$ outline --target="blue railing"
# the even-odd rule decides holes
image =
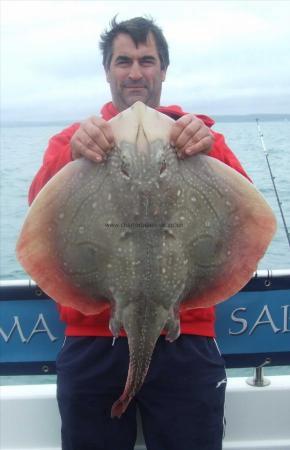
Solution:
[[[290,365],[290,270],[277,270],[275,271],[258,271],[247,285],[237,294],[227,301],[217,306],[216,311],[217,319],[216,323],[217,341],[224,357],[228,368],[258,366],[268,359],[271,365]],[[30,280],[0,281],[0,370],[2,375],[19,374],[40,374],[55,373],[55,359],[62,345],[64,337],[64,325],[59,319],[56,304],[50,299]]]

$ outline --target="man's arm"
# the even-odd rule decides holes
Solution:
[[[92,117],[79,124],[74,124],[52,137],[45,152],[42,165],[33,180],[29,190],[28,200],[30,205],[38,193],[49,180],[51,178],[68,163],[82,156],[87,158],[95,162],[99,162],[106,158],[106,153],[114,146],[114,140],[110,126],[104,119],[96,117]]]
[[[213,136],[214,140],[212,149],[208,156],[213,157],[221,161],[237,171],[244,176],[251,182],[252,181],[245,171],[238,159],[228,146],[225,141],[224,136],[220,133],[213,131]]]
[[[42,166],[34,178],[29,191],[29,203],[30,205],[38,193],[49,180],[54,175],[69,162],[83,156],[95,162],[100,162],[106,157],[106,153],[114,146],[114,140],[110,126],[103,118],[92,117],[79,124],[74,124],[51,138],[48,146],[45,152]],[[201,151],[208,153],[212,156],[217,158],[234,168],[247,177],[242,167],[237,159],[225,143],[223,136],[219,133],[213,132],[206,126],[202,120],[191,114],[186,114],[176,121],[172,128],[171,140],[174,145],[178,146],[179,156],[190,156]]]
[[[42,165],[33,180],[29,190],[28,199],[29,205],[30,205],[38,193],[49,180],[51,178],[63,167],[69,162],[72,161],[72,158],[70,142],[73,135],[79,127],[79,124],[74,124],[54,136],[49,141],[49,143],[44,155]]]

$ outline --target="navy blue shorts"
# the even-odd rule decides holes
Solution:
[[[174,342],[169,344],[162,336],[158,340],[144,385],[130,404],[124,415],[119,419],[110,417],[112,404],[123,393],[128,369],[128,346],[126,338],[118,338],[113,346],[111,337],[68,337],[57,359],[57,398],[62,421],[62,450],[133,450],[137,432],[136,409],[140,411],[143,432],[147,450],[221,450],[224,426],[224,404],[226,377],[223,359],[220,355],[214,339],[200,336],[182,335]]]

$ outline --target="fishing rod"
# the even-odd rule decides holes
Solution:
[[[275,182],[275,178],[273,175],[269,159],[269,155],[265,145],[263,134],[259,123],[259,119],[257,117],[256,120],[258,130],[258,134],[260,138],[262,146],[264,152],[268,167],[274,190],[276,198],[279,208],[283,223],[285,231],[289,246],[290,248],[290,237],[288,229],[283,211],[282,207],[282,203],[280,200],[276,186]]]

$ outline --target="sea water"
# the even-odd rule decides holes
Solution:
[[[15,124],[11,126],[3,126],[1,133],[1,149],[0,168],[1,172],[0,187],[1,191],[0,204],[0,280],[28,278],[17,261],[15,255],[15,244],[28,208],[27,199],[27,193],[34,175],[42,163],[43,154],[48,142],[49,138],[59,132],[65,126],[57,124],[27,125]],[[255,120],[242,122],[233,117],[232,121],[225,122],[217,120],[214,129],[224,134],[228,145],[234,152],[253,181],[256,187],[260,190],[275,212],[278,223],[278,230],[266,254],[259,264],[259,269],[284,269],[290,267],[290,251],[264,152],[262,148]],[[272,171],[275,178],[275,183],[281,203],[287,225],[290,226],[290,122],[285,117],[285,120],[275,121],[260,121]],[[19,377],[18,381],[27,383],[27,377],[22,381],[23,377]],[[9,377],[8,381],[15,382],[16,378]],[[285,373],[289,373],[289,368],[285,368]],[[275,367],[267,370],[275,371]]]

